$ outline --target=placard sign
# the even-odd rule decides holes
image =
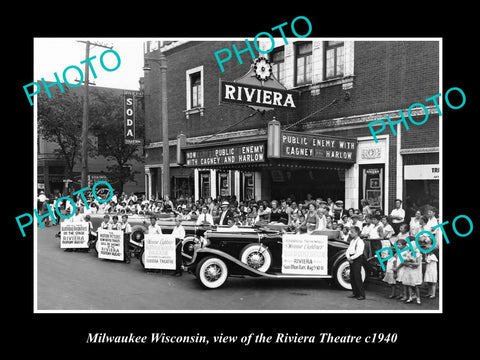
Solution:
[[[69,248],[88,248],[89,233],[88,224],[87,222],[61,222],[61,236],[60,247],[64,249]]]
[[[97,242],[96,246],[98,254],[98,258],[113,260],[124,261],[124,235],[123,231],[119,230],[112,230],[98,229],[98,235]]]
[[[439,180],[440,176],[440,166],[437,164],[428,164],[424,165],[404,165],[404,180]]]
[[[171,235],[153,234],[145,234],[144,241],[144,257],[143,261],[146,269],[160,269],[175,270],[176,266],[176,254],[175,237]]]
[[[327,275],[328,271],[328,236],[324,235],[289,234],[282,235],[282,273],[287,274],[318,275]]]

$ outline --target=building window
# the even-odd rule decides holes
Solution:
[[[285,80],[285,53],[284,48],[283,46],[273,50],[271,54],[271,62],[273,63],[272,67],[273,69],[273,73],[275,77],[280,83],[284,84]]]
[[[186,73],[186,110],[184,110],[187,120],[191,114],[200,113],[200,116],[203,116],[204,106],[204,91],[203,86],[204,80],[203,65],[195,68],[187,70]]]
[[[302,85],[311,83],[312,79],[312,42],[301,42],[296,44],[295,45],[295,50],[296,68],[295,66],[296,75],[295,77],[296,81],[295,85]]]
[[[200,197],[205,199],[211,196],[210,177],[210,172],[201,172],[199,173],[200,183]]]
[[[223,197],[231,195],[230,180],[229,172],[220,172],[218,173],[217,174],[217,182],[218,180],[217,187],[219,195]]]
[[[343,76],[344,74],[344,63],[345,65],[344,56],[344,41],[325,41],[325,79],[328,79]]]
[[[245,202],[246,201],[254,200],[255,196],[255,187],[254,174],[250,172],[248,173],[243,173],[243,179],[242,198]]]
[[[201,74],[202,73],[198,72],[190,75],[191,93],[191,108],[200,107],[201,105],[201,97],[202,93],[201,84]]]

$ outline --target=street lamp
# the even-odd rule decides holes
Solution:
[[[163,160],[162,183],[162,196],[166,195],[170,196],[170,163],[169,148],[168,125],[167,96],[166,76],[167,64],[165,55],[159,51],[148,54],[150,55],[143,58],[146,62],[143,68],[144,71],[150,71],[151,69],[148,62],[153,62],[160,65],[160,69],[161,101],[162,137]]]

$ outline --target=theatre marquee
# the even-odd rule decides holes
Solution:
[[[185,163],[184,165],[188,167],[205,167],[226,165],[256,163],[262,163],[266,161],[266,146],[265,142],[255,142],[253,143],[231,144],[202,147],[198,147],[189,149],[185,149],[184,155]]]

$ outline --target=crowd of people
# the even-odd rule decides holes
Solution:
[[[377,250],[388,247],[394,252],[394,242],[400,250],[405,247],[409,238],[415,249],[415,256],[409,252],[402,253],[402,263],[397,254],[388,260],[383,280],[391,286],[392,290],[390,297],[411,303],[416,297],[416,303],[421,304],[419,286],[423,283],[428,284],[428,297],[434,298],[438,276],[438,240],[434,251],[427,254],[422,253],[415,244],[415,236],[422,231],[430,231],[438,239],[439,228],[434,229],[438,223],[434,208],[430,208],[423,214],[419,209],[409,219],[402,206],[401,199],[395,200],[395,207],[388,215],[378,208],[372,208],[367,200],[361,199],[360,208],[345,208],[342,200],[333,201],[330,197],[325,200],[320,197],[313,199],[309,193],[304,201],[287,198],[278,200],[238,201],[235,196],[200,199],[195,201],[191,198],[171,199],[167,196],[160,199],[149,200],[143,195],[139,197],[132,193],[128,195],[124,193],[120,195],[115,193],[108,203],[101,204],[92,197],[88,198],[87,207],[79,194],[76,199],[76,213],[84,217],[97,213],[103,213],[115,219],[123,218],[118,224],[126,224],[129,215],[146,215],[153,219],[151,226],[158,230],[159,226],[155,222],[159,213],[169,214],[180,220],[193,220],[198,225],[203,224],[235,226],[249,226],[267,224],[283,224],[285,231],[310,234],[324,230],[339,230],[335,233],[338,239],[350,243],[353,239],[351,229],[358,229],[358,237],[364,241],[364,252],[366,259],[375,256]],[[431,247],[433,239],[424,234],[419,239],[419,244]],[[73,211],[72,206],[67,200],[63,209],[67,213]],[[385,249],[380,255],[383,259],[389,254]],[[395,294],[400,284],[400,295]],[[44,198],[44,203],[48,203],[48,199]]]

